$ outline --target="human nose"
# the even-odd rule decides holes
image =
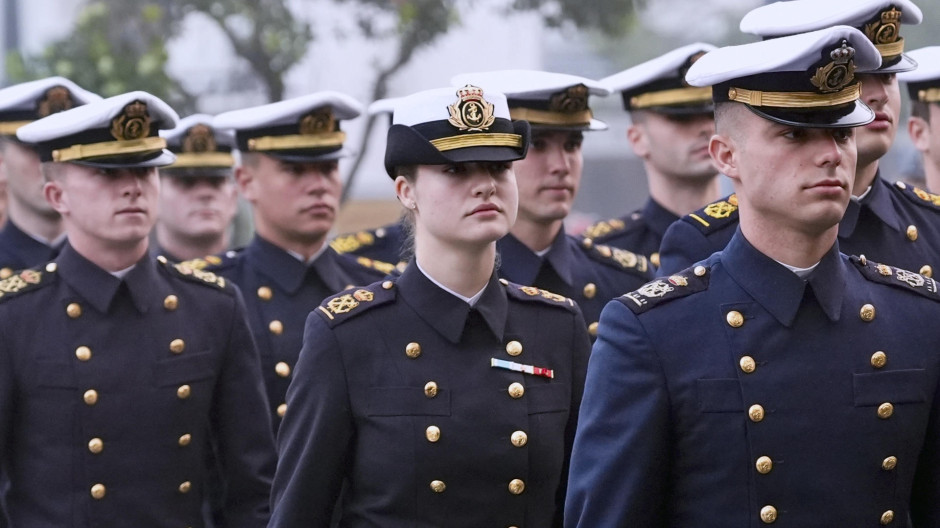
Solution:
[[[496,184],[495,179],[489,172],[480,172],[481,175],[476,183],[474,187],[474,196],[480,196],[484,198],[488,198],[495,194],[496,190]]]
[[[841,164],[844,154],[842,146],[836,138],[827,134],[824,141],[824,145],[821,149],[818,160],[820,166],[828,166],[835,167]]]

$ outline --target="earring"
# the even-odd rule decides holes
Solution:
[[[410,209],[415,210],[417,209],[417,206],[415,202],[411,202],[410,207]]]

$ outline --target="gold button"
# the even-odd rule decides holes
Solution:
[[[90,452],[94,454],[98,454],[102,452],[103,448],[103,441],[99,438],[92,438],[88,443],[88,448]]]
[[[508,280],[507,280],[504,278],[500,278],[499,280],[500,284],[504,285],[504,286],[509,284]]]
[[[582,244],[586,249],[590,249],[593,245],[593,240],[589,238],[586,238],[582,240]]]
[[[92,486],[90,491],[91,495],[94,499],[99,500],[105,497],[106,491],[106,487],[102,484],[99,483]]]
[[[732,310],[727,313],[726,318],[727,322],[731,327],[736,328],[741,327],[744,323],[744,318],[742,314],[736,310]]]
[[[886,510],[882,515],[879,522],[883,525],[887,525],[893,522],[895,515],[892,510]]]
[[[166,310],[171,311],[178,309],[178,297],[174,295],[168,295],[164,300],[163,304]]]
[[[770,457],[764,456],[760,456],[757,460],[755,465],[757,470],[760,474],[767,474],[771,471],[773,467],[773,463]]]
[[[185,481],[180,484],[178,488],[179,492],[185,494],[190,492],[192,487],[192,485],[190,481]]]
[[[657,267],[661,266],[660,265],[660,256],[658,252],[655,252],[650,255],[649,259],[650,263]]]
[[[584,297],[589,299],[593,298],[596,294],[597,289],[595,283],[589,283],[583,287],[583,291]]]
[[[877,351],[871,356],[870,363],[874,368],[879,369],[885,366],[887,359],[886,354],[882,351]]]
[[[190,445],[192,439],[191,435],[187,433],[180,436],[178,440],[178,445],[184,447]]]
[[[83,399],[86,404],[91,406],[96,404],[98,400],[98,394],[96,390],[91,389],[86,391],[83,396]]]
[[[590,336],[595,337],[597,336],[598,330],[598,322],[592,322],[588,327],[588,331]]]
[[[924,276],[930,278],[932,277],[932,267],[929,265],[925,265],[920,268],[919,273]]]
[[[890,418],[893,414],[894,408],[891,403],[884,403],[879,406],[877,412],[878,417],[882,419],[886,419]]]
[[[13,273],[12,269],[8,267],[3,267],[5,268],[0,269],[0,279],[5,279],[11,277]]]
[[[428,441],[433,443],[438,441],[440,439],[441,433],[440,429],[436,426],[432,425],[426,429],[426,437]]]
[[[445,483],[439,480],[433,480],[430,484],[431,490],[436,493],[442,493],[445,491],[446,487]]]
[[[159,262],[162,264],[167,264],[168,262],[167,258],[166,257],[162,255],[158,255],[156,258],[158,262]]]
[[[52,273],[56,271],[57,269],[57,265],[55,262],[51,262],[46,264],[45,269],[47,272]]]
[[[700,265],[694,268],[693,272],[695,276],[701,277],[705,275],[707,271],[705,267]]]
[[[508,394],[514,399],[518,399],[523,396],[525,391],[524,387],[521,383],[515,382],[508,387]]]
[[[776,508],[770,505],[768,505],[761,508],[760,513],[761,520],[766,524],[774,523],[777,519],[777,512]]]
[[[90,360],[92,354],[90,348],[86,346],[80,346],[75,350],[75,354],[77,359],[83,362]]]
[[[756,362],[752,357],[748,356],[744,356],[740,359],[739,363],[741,370],[746,373],[753,373],[756,369]]]
[[[427,398],[433,398],[437,396],[438,392],[438,385],[433,381],[429,381],[424,388],[424,392]]]
[[[527,434],[523,431],[514,431],[511,436],[511,443],[516,447],[522,447],[526,445],[528,439]]]
[[[185,342],[181,339],[175,339],[171,341],[169,348],[173,354],[179,354],[183,352],[185,348]]]
[[[81,306],[77,303],[71,303],[67,306],[66,311],[68,316],[73,319],[80,317],[82,314],[82,310]]]
[[[406,345],[405,352],[406,356],[412,359],[418,358],[421,354],[421,347],[419,343],[415,342],[411,342]]]
[[[760,422],[764,419],[765,415],[765,411],[763,407],[758,404],[750,406],[748,411],[748,415],[752,422]]]
[[[191,387],[185,384],[180,386],[177,390],[177,397],[180,399],[186,399],[190,397],[191,393]]]
[[[894,470],[896,467],[898,462],[897,457],[893,456],[889,456],[883,460],[882,465],[882,469],[889,471]]]
[[[287,403],[283,403],[279,405],[278,406],[276,410],[278,417],[284,418],[283,417],[285,416],[287,409]]]
[[[280,377],[285,378],[289,377],[291,372],[291,367],[285,362],[278,362],[275,366],[275,370],[276,374]]]
[[[911,241],[916,241],[918,237],[918,231],[916,226],[912,225],[910,225],[909,227],[908,225],[906,232],[907,238]]]
[[[283,330],[283,325],[281,321],[277,320],[274,320],[269,323],[269,328],[270,332],[276,335],[282,334]]]
[[[508,354],[513,357],[518,356],[522,353],[523,349],[522,344],[518,341],[514,340],[507,343],[505,349]]]
[[[392,289],[392,288],[394,285],[395,284],[391,281],[384,281],[382,284],[382,288],[387,290]]]
[[[267,301],[273,297],[273,293],[270,287],[262,286],[257,289],[257,296],[262,300]]]
[[[523,493],[525,489],[525,483],[520,479],[514,479],[509,482],[508,488],[510,493],[514,495],[519,495]]]
[[[875,317],[875,307],[871,304],[865,304],[860,310],[860,318],[864,321],[868,322],[872,321]]]

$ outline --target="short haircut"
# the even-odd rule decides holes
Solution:
[[[930,121],[930,103],[922,101],[916,100],[911,101],[911,116],[920,118],[924,120],[929,123]]]

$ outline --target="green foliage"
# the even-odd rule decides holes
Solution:
[[[169,17],[166,9],[158,3],[129,0],[90,1],[81,11],[72,34],[50,44],[39,56],[25,57],[15,52],[7,56],[7,73],[12,81],[20,82],[52,75],[66,76],[86,88],[107,97],[132,90],[146,90],[178,107],[185,107],[191,99],[174,79],[164,70],[169,57],[164,44],[168,36],[172,36],[176,26]]]
[[[559,27],[566,23],[571,23],[582,29],[595,29],[612,36],[623,35],[629,26],[632,13],[646,4],[645,0],[513,0],[513,9],[538,12],[549,27]]]

